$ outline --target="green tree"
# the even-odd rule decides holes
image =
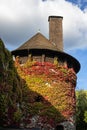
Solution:
[[[22,91],[20,85],[21,87],[21,80],[17,73],[15,66],[14,68],[14,63],[12,57],[11,52],[6,49],[2,40],[0,38],[0,126],[3,126],[10,125],[15,118],[12,116],[16,115],[13,113],[18,113],[16,112],[17,110],[17,103],[20,103],[21,101],[21,99],[22,95],[21,97],[22,92],[20,91]]]
[[[77,95],[76,98],[77,96],[76,101],[76,121],[77,129],[79,129],[79,130],[84,128],[87,127],[87,96],[85,91],[83,90],[79,90],[81,91],[77,91]]]
[[[85,111],[84,116],[84,120],[87,124],[87,111]]]

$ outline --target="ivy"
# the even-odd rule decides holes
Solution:
[[[17,67],[17,70],[20,76],[25,80],[27,85],[29,89],[30,90],[36,93],[36,95],[40,94],[43,98],[40,103],[42,102],[45,105],[43,106],[47,105],[45,103],[46,101],[50,103],[58,112],[62,113],[62,115],[66,118],[67,118],[71,115],[72,116],[75,112],[75,95],[74,90],[75,92],[76,79],[76,75],[73,69],[71,67],[70,69],[65,66],[58,65],[58,63],[53,64],[48,62],[32,62],[28,60],[25,64],[21,66],[18,62],[18,58],[15,62]],[[52,110],[46,109],[46,111],[43,111],[44,115],[52,116],[50,111]],[[33,114],[35,110],[35,113],[39,114],[39,112],[36,106],[32,108]],[[30,97],[33,97],[30,99],[34,99],[35,97],[35,95],[31,93],[29,93]],[[35,104],[35,100],[33,100],[34,105]],[[55,116],[55,113],[52,114]],[[46,114],[49,113],[51,114]],[[61,115],[60,118],[61,120]],[[61,100],[58,100],[59,99]]]

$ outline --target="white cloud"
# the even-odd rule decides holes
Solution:
[[[71,4],[71,3],[64,0],[47,0],[43,2],[44,1],[38,0],[0,0],[0,35],[2,39],[3,39],[5,43],[9,48],[13,49],[19,46],[19,45],[27,40],[33,35],[40,29],[42,34],[48,37],[49,33],[48,31],[49,29],[48,20],[48,16],[51,15],[60,15],[64,17],[63,20],[63,26],[64,44],[65,50],[70,49],[83,48],[87,48],[87,11],[86,7],[83,11],[76,5]]]

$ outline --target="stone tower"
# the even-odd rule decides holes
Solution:
[[[75,130],[75,118],[74,120],[75,115],[76,103],[75,92],[76,82],[77,78],[76,73],[78,73],[80,69],[80,64],[78,60],[63,51],[63,34],[62,23],[63,17],[59,16],[49,16],[49,40],[40,33],[35,34],[35,35],[15,50],[12,51],[12,55],[16,56],[15,57],[19,56],[20,66],[19,68],[21,73],[23,70],[22,74],[26,75],[27,79],[29,78],[28,82],[26,81],[30,89],[36,93],[34,95],[30,93],[30,97],[34,100],[29,102],[30,107],[30,109],[33,103],[33,105],[32,110],[36,112],[35,115],[30,113],[28,114],[32,114],[29,117],[30,124],[28,124],[28,127],[34,129],[32,128],[36,128],[40,130],[43,129],[43,130],[47,129],[52,130],[56,129],[61,130]],[[26,68],[25,64],[29,66]],[[31,63],[32,64],[28,65],[30,61]],[[20,69],[21,66],[22,69]]]

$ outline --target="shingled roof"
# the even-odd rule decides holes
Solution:
[[[14,51],[19,50],[25,50],[30,49],[28,50],[33,49],[45,49],[57,51],[59,50],[57,49],[56,45],[54,45],[44,36],[40,33],[38,33],[36,34],[26,42]]]
[[[54,45],[44,36],[40,33],[38,33],[36,34],[26,42],[20,46],[20,47],[15,50],[12,51],[13,56],[14,55],[19,52],[23,53],[24,55],[24,49],[25,51],[28,50],[38,50],[36,51],[43,50],[48,50],[51,55],[52,52],[52,54],[57,56],[58,55],[59,56],[60,55],[62,59],[67,59],[67,62],[69,62],[73,63],[74,70],[77,72],[78,72],[80,68],[80,64],[79,63],[75,58],[68,54],[62,51],[57,49],[56,45]]]

